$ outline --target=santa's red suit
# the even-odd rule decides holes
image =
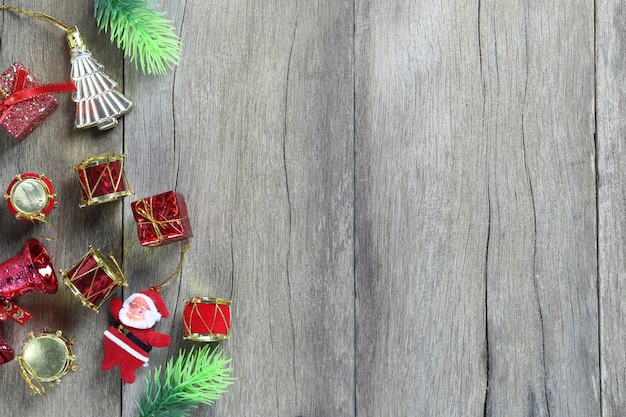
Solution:
[[[110,310],[117,323],[104,332],[104,356],[101,367],[104,371],[109,370],[116,365],[120,365],[120,378],[127,383],[133,383],[135,379],[135,372],[139,367],[147,365],[149,359],[148,354],[152,347],[168,347],[171,342],[171,337],[166,334],[155,332],[152,328],[161,317],[167,318],[169,314],[164,303],[156,288],[143,291],[131,295],[122,303],[121,299],[115,299],[110,302]],[[141,321],[138,317],[142,317]]]

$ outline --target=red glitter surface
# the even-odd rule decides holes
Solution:
[[[136,201],[131,203],[131,207],[137,226],[139,241],[142,246],[163,246],[170,243],[187,239],[193,236],[185,202],[183,196],[179,193],[173,191],[169,191],[164,193]]]
[[[45,95],[43,96],[38,96],[29,100],[16,103],[9,109],[5,118],[1,123],[10,134],[20,141],[27,137],[32,132],[49,116],[58,108],[58,102],[52,95]],[[0,87],[6,95],[10,95],[14,88],[17,71],[20,69],[25,69],[21,63],[16,62],[0,76]],[[30,73],[26,78],[25,88],[34,87],[41,85]]]
[[[96,260],[93,256],[86,256],[81,262],[67,271],[66,274],[70,282],[83,297],[94,305],[100,305],[113,290],[117,289],[115,281],[108,275],[104,269],[99,266]]]
[[[126,187],[121,175],[121,163],[119,160],[92,166],[78,169],[81,180],[84,183],[83,190],[85,201],[95,197],[99,197],[118,192],[125,191]]]

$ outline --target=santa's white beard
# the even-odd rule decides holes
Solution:
[[[146,318],[143,320],[136,320],[130,319],[127,315],[128,310],[129,310],[128,306],[123,306],[120,310],[119,315],[119,319],[122,324],[126,326],[138,329],[147,329],[153,327],[160,318],[159,316],[151,311],[146,311]]]

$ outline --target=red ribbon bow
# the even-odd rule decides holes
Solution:
[[[22,325],[23,325],[32,317],[32,313],[10,300],[4,298],[0,296],[0,321],[5,321],[10,318]]]
[[[5,98],[0,104],[0,123],[2,123],[8,114],[12,106],[20,102],[27,101],[37,97],[54,93],[59,93],[76,91],[76,85],[72,82],[63,82],[59,83],[42,85],[34,87],[25,88],[26,79],[29,74],[28,70],[20,67],[17,71],[15,82],[11,95]]]

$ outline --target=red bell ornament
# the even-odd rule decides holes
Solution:
[[[30,313],[11,301],[19,296],[25,295],[34,292],[40,292],[46,294],[54,294],[58,288],[58,281],[48,253],[44,246],[37,240],[32,238],[27,240],[19,253],[0,264],[0,322],[10,318],[23,325],[31,316]],[[0,332],[0,365],[14,359],[14,350],[6,343]]]

